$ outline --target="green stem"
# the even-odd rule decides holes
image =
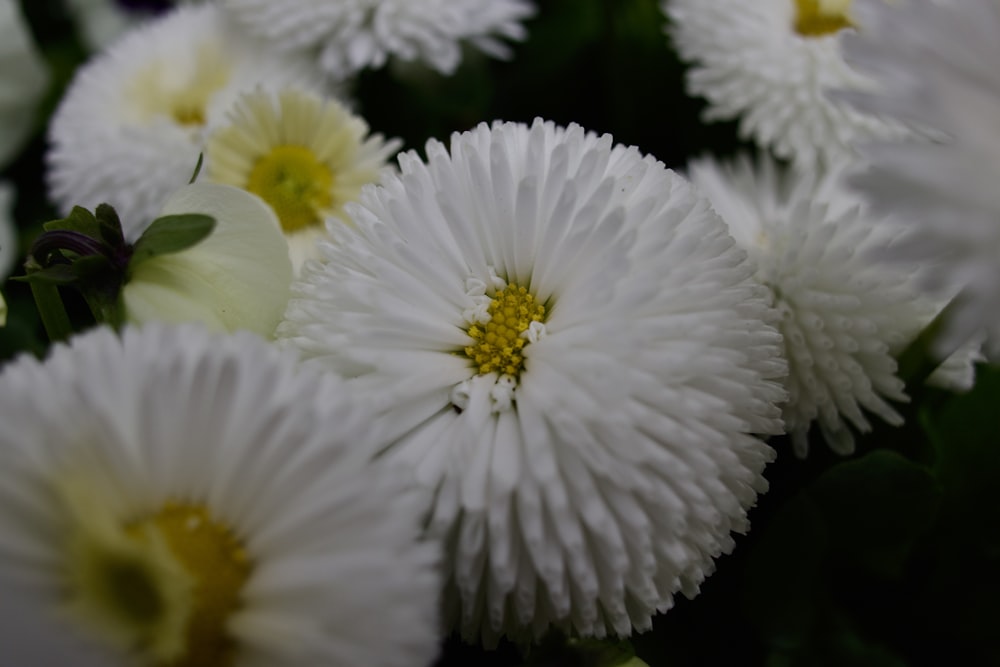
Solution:
[[[72,328],[57,286],[35,282],[29,284],[44,327],[51,341],[55,342],[67,339],[72,333]]]

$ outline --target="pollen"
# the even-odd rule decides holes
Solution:
[[[230,667],[236,663],[236,643],[228,631],[229,620],[241,605],[241,593],[253,567],[241,541],[226,524],[216,521],[203,505],[168,502],[153,514],[125,523],[113,523],[108,514],[78,516],[78,527],[70,552],[73,599],[70,606],[83,621],[117,644],[136,650],[156,667]]]
[[[309,148],[300,145],[286,144],[276,146],[256,162],[249,175],[245,189],[259,196],[271,206],[278,218],[285,233],[289,233],[320,224],[322,219],[320,211],[330,208],[332,204],[333,173]]]
[[[517,377],[524,366],[523,350],[528,341],[522,334],[527,331],[532,322],[544,322],[545,309],[526,288],[512,284],[496,292],[487,309],[490,318],[488,322],[472,324],[467,331],[476,343],[465,348],[464,352],[478,367],[480,375],[495,372]]]
[[[835,33],[854,26],[849,17],[850,0],[793,0],[796,10],[794,28],[797,33],[805,37],[820,37]]]

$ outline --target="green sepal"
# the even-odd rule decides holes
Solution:
[[[195,245],[210,235],[216,225],[213,217],[200,214],[180,214],[160,217],[152,222],[135,244],[129,267],[135,266],[154,257],[179,252]]]
[[[102,203],[96,208],[95,215],[98,225],[100,238],[114,248],[124,245],[124,238],[123,231],[119,216],[113,207],[106,203]]]
[[[43,285],[70,285],[76,282],[78,277],[71,264],[67,263],[56,264],[43,268],[35,270],[29,270],[25,275],[11,276],[9,279],[13,281],[38,284]]]
[[[78,206],[74,206],[69,215],[65,218],[47,222],[42,225],[43,230],[47,232],[56,231],[71,231],[78,232],[95,239],[101,238],[100,229],[100,225],[95,215],[85,208]]]

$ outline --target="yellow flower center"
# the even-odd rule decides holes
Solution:
[[[481,374],[496,372],[517,377],[523,366],[522,351],[528,340],[520,335],[527,330],[532,322],[544,322],[545,310],[525,288],[510,283],[505,289],[497,291],[487,308],[491,319],[485,324],[472,324],[467,333],[475,340],[475,344],[465,347],[465,354],[477,365]]]
[[[854,25],[849,17],[849,12],[851,0],[794,0],[796,11],[794,28],[797,33],[806,37],[819,37],[835,33]]]
[[[215,520],[202,505],[169,502],[153,515],[121,525],[112,523],[108,516],[84,517],[82,511],[78,515],[78,530],[71,548],[71,579],[75,597],[71,607],[124,649],[137,650],[150,658],[153,664],[164,667],[230,667],[235,664],[236,646],[227,629],[228,620],[241,604],[240,595],[252,566],[239,540],[226,525]]]
[[[286,233],[294,232],[321,222],[321,211],[330,208],[332,201],[333,173],[309,148],[298,145],[280,145],[258,160],[251,171],[245,189],[258,195],[272,207]]]

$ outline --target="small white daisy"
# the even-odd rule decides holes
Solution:
[[[751,433],[780,433],[781,380],[786,370],[764,289],[750,279],[750,267],[721,222],[685,180],[641,152],[571,126],[566,129],[538,120],[531,126],[502,122],[453,135],[450,146],[428,141],[426,165],[412,152],[400,155],[401,174],[390,173],[347,208],[354,225],[330,226],[335,242],[321,244],[327,263],[307,263],[277,336],[302,352],[306,364],[347,375],[392,432],[386,458],[407,463],[434,496],[430,531],[445,537],[449,558],[447,600],[451,619],[467,638],[540,635],[551,625],[586,636],[623,635],[650,628],[652,614],[669,608],[676,591],[692,597],[718,557],[734,546],[730,533],[747,529],[746,510],[767,485],[760,473],[773,452]]]
[[[522,22],[534,13],[534,4],[528,0],[223,0],[222,5],[241,21],[251,32],[268,40],[281,50],[316,50],[321,65],[334,78],[343,79],[364,68],[380,68],[390,56],[405,61],[420,61],[446,74],[453,72],[462,59],[461,43],[466,42],[495,57],[506,58],[510,52],[503,39],[520,40],[526,35]]]
[[[296,84],[312,90],[321,87],[321,74],[307,58],[280,54],[244,34],[214,5],[181,8],[134,30],[78,70],[50,125],[47,179],[51,197],[64,214],[75,205],[91,208],[108,201],[119,211],[128,237],[133,238],[150,222],[168,194],[189,181],[203,147],[207,131],[220,122],[239,94],[259,86],[268,91]]]
[[[141,330],[127,328],[120,339],[108,329],[98,329],[54,348],[44,363],[25,356],[5,368],[0,380],[0,581],[0,637],[5,663],[23,667],[146,664],[203,667],[354,665],[398,667],[428,664],[437,652],[438,547],[418,540],[421,500],[407,473],[370,462],[370,422],[335,379],[301,372],[292,358],[248,334],[217,338],[196,327],[149,326]]]
[[[915,264],[886,267],[872,260],[871,255],[893,246],[903,235],[902,228],[891,219],[868,212],[859,199],[839,185],[845,169],[842,165],[823,174],[780,169],[771,159],[761,158],[755,165],[745,156],[731,164],[720,165],[708,159],[691,163],[690,178],[705,192],[755,266],[757,278],[773,291],[789,366],[787,385],[790,397],[784,408],[784,420],[796,453],[804,457],[808,451],[808,431],[814,422],[831,449],[844,455],[854,451],[854,437],[848,425],[863,433],[872,429],[865,410],[896,426],[903,420],[891,403],[908,400],[894,359],[943,308],[943,302],[922,299],[915,284],[920,268]],[[936,383],[956,390],[970,387],[978,351],[972,345],[933,377]]]
[[[260,90],[243,95],[229,113],[229,124],[221,125],[209,138],[206,153],[207,179],[240,187],[258,195],[273,208],[289,243],[289,250],[296,272],[306,259],[318,257],[315,242],[325,236],[324,219],[330,217],[345,219],[343,204],[357,199],[362,185],[376,181],[387,159],[402,146],[399,140],[385,141],[381,134],[368,136],[368,126],[362,118],[354,115],[339,102],[309,92],[287,89],[276,95]]]
[[[682,58],[692,64],[687,73],[688,91],[709,100],[704,116],[706,121],[739,119],[741,136],[773,150],[780,157],[806,164],[837,159],[850,152],[855,141],[900,133],[898,127],[828,98],[829,89],[864,89],[872,83],[849,67],[841,56],[840,37],[856,25],[849,0],[662,0],[660,5],[671,21],[668,30]]]
[[[1000,61],[1000,5],[994,0],[972,0],[956,3],[910,0],[890,9],[859,0],[857,10],[868,29],[847,41],[853,65],[876,78],[882,86],[877,93],[846,95],[861,109],[903,121],[932,134],[932,140],[893,143],[879,142],[866,146],[865,155],[872,166],[853,182],[878,211],[894,211],[911,220],[916,233],[906,243],[896,246],[883,259],[923,263],[929,271],[924,287],[936,294],[962,292],[961,301],[938,344],[943,354],[984,329],[989,333],[988,349],[992,359],[1000,359],[1000,202],[995,175],[1000,171],[1000,141],[995,132],[1000,110],[1000,72],[993,66]]]
[[[36,108],[49,83],[49,71],[44,59],[34,43],[30,30],[24,20],[17,0],[0,0],[0,167],[10,162],[22,148],[37,123]]]

